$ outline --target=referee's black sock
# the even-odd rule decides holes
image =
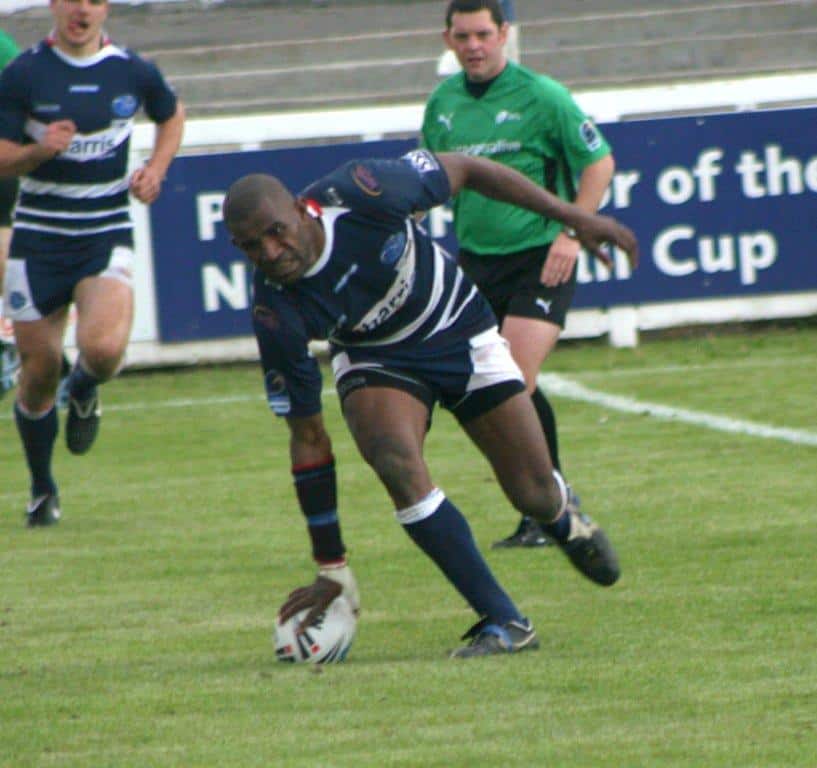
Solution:
[[[87,371],[78,358],[68,378],[67,387],[68,391],[71,397],[77,401],[81,402],[85,402],[95,395],[97,386],[101,382],[98,378],[88,371]]]
[[[530,396],[535,408],[546,439],[552,462],[554,468],[561,471],[559,456],[556,423],[554,412],[548,400],[540,388],[536,388]]]

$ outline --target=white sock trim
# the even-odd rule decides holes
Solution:
[[[31,421],[38,421],[48,416],[57,406],[54,404],[46,410],[41,412],[36,412],[30,411],[21,404],[20,399],[16,400],[16,405],[21,414],[27,419]]]
[[[445,499],[445,495],[439,488],[434,488],[428,495],[412,506],[402,509],[395,510],[395,515],[398,521],[403,525],[407,525],[419,522],[429,517],[435,512]]]
[[[558,470],[554,469],[553,471],[553,475],[559,488],[562,500],[558,514],[554,517],[554,522],[560,518],[565,511],[567,506],[568,499],[567,484]]]

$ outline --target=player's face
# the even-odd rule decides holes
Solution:
[[[275,210],[270,200],[263,200],[257,209],[247,218],[231,225],[232,241],[265,276],[276,283],[289,284],[296,282],[315,262],[319,254],[307,229],[311,221],[300,205],[295,201],[281,210]]]
[[[61,50],[75,57],[85,57],[96,53],[100,48],[102,28],[108,14],[108,0],[51,0],[51,12],[54,19],[57,45]]]
[[[489,10],[484,9],[476,12],[455,12],[452,16],[450,28],[445,31],[444,36],[446,43],[454,52],[467,77],[471,80],[477,82],[489,80],[497,76],[505,66],[506,60],[503,48],[507,38],[507,22],[499,28],[493,19]]]

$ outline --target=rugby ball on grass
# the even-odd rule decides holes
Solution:
[[[349,602],[343,594],[332,601],[325,611],[300,633],[296,633],[296,629],[309,611],[305,609],[283,623],[276,619],[274,631],[274,639],[276,656],[279,661],[293,663],[310,663],[319,664],[340,662],[344,660],[350,648],[355,635],[357,620]]]

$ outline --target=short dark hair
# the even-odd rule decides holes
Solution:
[[[445,19],[447,28],[450,29],[452,24],[452,18],[454,13],[472,13],[487,10],[490,12],[492,19],[499,28],[506,20],[500,4],[499,0],[450,0],[446,13]]]

